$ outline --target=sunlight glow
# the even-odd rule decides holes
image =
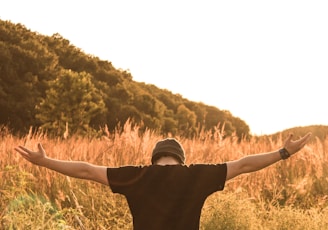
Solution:
[[[328,75],[328,29],[328,1],[285,1],[279,0],[270,2],[257,0],[245,1],[167,1],[158,3],[154,1],[109,1],[103,0],[91,1],[79,1],[78,5],[72,1],[63,1],[13,0],[3,2],[0,9],[0,18],[24,25],[33,31],[48,35],[58,33],[85,52],[112,62],[115,67],[129,70],[135,81],[150,83],[180,94],[187,99],[215,106],[220,109],[227,110],[247,123],[254,134],[270,134],[290,127],[321,124],[328,125],[327,97],[325,79]]]

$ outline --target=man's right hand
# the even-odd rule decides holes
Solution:
[[[46,153],[44,149],[41,144],[42,143],[38,143],[38,151],[33,151],[24,147],[25,146],[19,146],[14,149],[24,158],[30,162],[37,165],[41,165],[42,167],[42,162],[46,157]]]

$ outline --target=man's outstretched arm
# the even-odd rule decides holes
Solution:
[[[69,161],[59,160],[47,157],[46,153],[41,144],[39,142],[38,147],[38,151],[33,151],[22,146],[17,147],[15,149],[21,156],[27,160],[32,163],[58,172],[65,175],[72,177],[83,179],[92,180],[103,184],[108,185],[107,172],[107,167],[94,165],[86,162],[80,161]]]
[[[226,180],[231,179],[241,174],[246,173],[257,171],[273,164],[278,161],[282,159],[281,153],[277,150],[271,152],[259,154],[250,155],[242,158],[238,160],[227,162],[227,175]],[[290,156],[294,154],[304,147],[311,137],[311,133],[309,133],[304,136],[298,140],[292,141],[293,134],[290,134],[285,142],[284,146],[281,148],[284,148]]]

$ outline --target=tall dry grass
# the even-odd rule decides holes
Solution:
[[[149,164],[152,149],[156,142],[164,137],[149,130],[140,135],[138,127],[134,127],[128,122],[124,127],[123,132],[108,133],[101,138],[84,138],[75,136],[65,139],[61,138],[53,139],[42,133],[29,133],[23,137],[17,137],[13,135],[3,126],[0,131],[0,229],[132,229],[132,220],[125,199],[119,195],[112,194],[109,188],[98,183],[70,178],[44,168],[32,165],[19,156],[13,149],[18,145],[24,145],[30,148],[36,148],[36,143],[41,142],[46,150],[48,155],[58,159],[87,161],[95,164],[112,166]],[[328,173],[326,165],[328,161],[326,154],[328,139],[321,141],[313,137],[312,141],[296,155],[285,161],[281,161],[263,170],[251,174],[239,176],[226,184],[225,190],[212,195],[206,202],[202,213],[201,224],[201,229],[289,229],[292,222],[295,229],[325,229],[328,225],[327,198],[328,184],[327,177]],[[187,157],[186,163],[219,163],[239,158],[251,154],[272,151],[283,145],[281,138],[274,142],[270,139],[258,141],[255,138],[249,141],[238,142],[234,137],[222,139],[223,132],[218,129],[217,133],[201,133],[197,138],[191,139],[178,138],[184,146]]]

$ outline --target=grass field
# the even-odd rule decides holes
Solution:
[[[131,217],[124,197],[112,193],[108,187],[97,183],[67,177],[47,169],[32,165],[19,156],[13,149],[18,145],[24,145],[30,148],[36,148],[36,143],[41,142],[50,157],[66,160],[81,160],[96,164],[112,166],[149,164],[152,149],[156,142],[163,137],[148,130],[140,136],[138,128],[127,124],[121,133],[109,133],[101,138],[93,138],[71,137],[67,139],[59,138],[50,138],[41,133],[29,133],[22,137],[13,136],[6,128],[0,128],[0,229],[102,229],[132,229]],[[328,179],[327,157],[328,139],[321,141],[314,136],[310,143],[296,155],[285,161],[281,161],[261,171],[240,176],[227,183],[224,191],[216,193],[208,198],[204,206],[201,219],[201,229],[302,229],[328,229]],[[222,133],[218,132],[214,134],[204,133],[193,139],[180,139],[185,149],[187,157],[186,163],[219,163],[229,160],[233,160],[249,154],[265,152],[279,148],[283,144],[281,138],[276,141],[268,139],[259,141],[255,139],[239,142],[234,138],[221,139]]]

